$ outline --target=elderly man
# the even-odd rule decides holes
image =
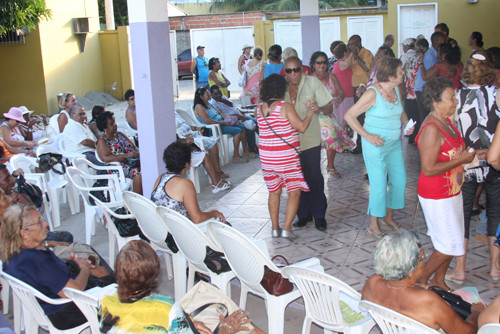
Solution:
[[[325,217],[327,206],[327,201],[324,192],[324,179],[320,170],[321,143],[319,119],[317,115],[314,115],[310,124],[306,131],[300,134],[301,157],[300,158],[302,170],[306,181],[310,189],[310,192],[302,192],[297,213],[298,220],[294,224],[295,227],[301,227],[305,225],[314,218],[316,228],[321,231],[325,231],[327,224]],[[288,84],[288,89],[285,97],[285,101],[291,103],[295,108],[299,116],[303,119],[307,116],[308,110],[319,111],[327,115],[333,112],[332,97],[323,84],[316,77],[312,76],[302,75],[302,63],[300,59],[296,57],[290,57],[285,62],[284,67]]]
[[[243,115],[226,96],[223,95],[220,89],[217,85],[213,85],[210,87],[210,91],[212,98],[210,103],[218,112],[227,116],[231,116],[236,118],[240,124],[245,121],[250,120],[257,124],[257,120],[252,117]],[[255,133],[258,129],[255,125],[255,129],[251,130],[245,126],[245,129],[247,137],[247,143],[250,151],[258,154],[258,148],[256,144]]]
[[[406,38],[402,43],[403,52],[404,54],[400,57],[402,64],[403,69],[405,70],[405,65],[409,57],[413,57],[416,53],[415,48],[416,39],[414,38]]]
[[[374,58],[370,51],[362,47],[361,41],[361,37],[358,35],[354,35],[349,38],[348,43],[348,47],[351,53],[352,53],[352,57],[348,57],[351,61],[350,67],[351,67],[353,73],[352,78],[352,85],[354,89],[354,97],[355,103],[366,89],[366,85],[370,79],[370,75],[373,69],[374,65]]]
[[[102,163],[98,161],[95,154],[96,138],[86,123],[86,115],[84,108],[79,105],[75,105],[71,107],[69,114],[70,118],[63,132],[61,140],[63,139],[66,150],[75,154],[83,154],[91,162],[98,165],[102,165]]]
[[[382,47],[385,47],[392,48],[392,47],[394,44],[394,36],[392,34],[387,34],[384,40],[384,44],[383,42]]]

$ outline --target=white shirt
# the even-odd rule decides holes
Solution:
[[[81,154],[85,152],[94,151],[96,150],[89,147],[81,144],[82,140],[89,139],[95,141],[97,140],[94,135],[88,126],[88,125],[79,123],[70,118],[65,128],[64,128],[61,140],[64,140],[64,145],[66,150],[73,153],[77,154]]]

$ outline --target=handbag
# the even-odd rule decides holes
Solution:
[[[127,167],[131,169],[140,167],[140,158],[138,157],[136,158],[127,158],[122,161],[123,164]]]
[[[19,175],[17,181],[17,189],[19,194],[23,194],[27,195],[36,207],[36,208],[40,208],[42,206],[43,202],[43,193],[39,187],[33,184],[26,182],[26,181],[23,175]]]
[[[56,256],[62,259],[67,259],[71,258],[71,254],[74,254],[75,256],[85,258],[89,260],[91,264],[95,266],[99,266],[100,262],[100,257],[90,246],[85,244],[81,244],[77,242],[71,244],[66,246],[57,246],[53,248],[53,251]]]
[[[452,309],[461,317],[465,320],[471,313],[471,304],[463,300],[461,296],[452,293],[440,288],[436,286],[432,286],[428,289],[439,295],[445,302],[449,304]]]
[[[62,162],[63,156],[62,154],[54,153],[46,153],[39,155],[39,169],[45,172],[51,170],[56,173],[60,175],[65,174],[66,170],[64,163]],[[62,166],[61,170],[54,168],[58,163]]]
[[[139,227],[136,219],[131,218],[123,219],[112,216],[111,218],[117,229],[121,237],[129,237],[141,234],[141,231]],[[127,210],[123,207],[113,211],[117,214],[124,215],[128,214]]]
[[[270,294],[275,296],[279,296],[287,293],[293,290],[293,284],[287,279],[282,276],[281,273],[272,270],[265,265],[264,268],[264,274],[262,279],[260,283],[263,288]],[[276,255],[270,260],[274,261],[274,259],[279,258],[283,259],[287,266],[290,263],[284,257],[280,255]]]
[[[213,272],[217,274],[230,271],[231,269],[225,257],[225,254],[221,252],[217,251],[214,250],[207,246],[206,247],[206,255],[204,261],[205,265]]]
[[[218,329],[220,320],[218,314],[219,312],[225,317],[240,309],[227,295],[226,295],[216,287],[206,282],[200,281],[194,287],[189,290],[179,302],[184,311],[190,315],[194,320],[203,322],[214,334],[218,333]],[[244,325],[250,329],[247,331],[239,331],[238,334],[250,334],[254,329],[253,324],[249,323]]]

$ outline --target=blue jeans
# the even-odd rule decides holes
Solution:
[[[200,88],[204,88],[202,87],[209,89],[210,87],[208,81],[196,81],[196,89]]]
[[[245,128],[243,125],[231,126],[226,126],[222,125],[221,128],[222,133],[224,134],[228,134],[234,136],[235,136],[242,132]]]

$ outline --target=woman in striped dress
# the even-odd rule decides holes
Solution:
[[[292,223],[298,209],[300,197],[300,191],[310,191],[304,179],[299,158],[300,149],[299,132],[304,132],[308,127],[314,114],[310,111],[304,120],[300,118],[292,105],[284,101],[287,85],[285,79],[277,74],[272,74],[263,81],[260,92],[260,96],[263,103],[256,108],[255,115],[259,128],[259,150],[263,176],[269,191],[268,205],[272,224],[272,237],[282,237],[294,240],[297,236],[291,231]],[[279,226],[279,211],[281,188],[286,188],[288,196],[285,220],[283,231]]]

